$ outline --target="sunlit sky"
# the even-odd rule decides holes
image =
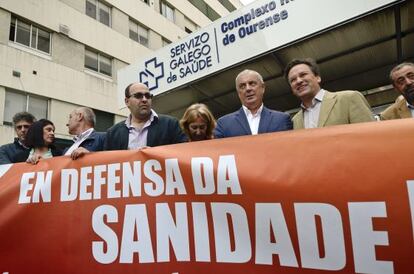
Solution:
[[[251,3],[255,1],[256,0],[239,0],[245,5],[250,4]]]

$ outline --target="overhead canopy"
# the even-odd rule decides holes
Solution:
[[[373,107],[389,103],[396,97],[396,92],[389,87],[380,88],[389,84],[388,74],[391,68],[399,62],[414,60],[414,1],[382,1],[366,0],[363,7],[378,4],[378,7],[343,21],[339,21],[315,32],[302,36],[294,37],[295,29],[300,29],[313,24],[318,17],[331,16],[336,16],[332,11],[315,8],[322,13],[305,15],[312,12],[308,6],[305,11],[300,9],[303,2],[297,1],[291,1],[284,5],[292,5],[292,10],[288,9],[290,24],[295,24],[290,28],[288,24],[283,31],[284,36],[290,36],[296,38],[288,43],[278,45],[265,51],[226,67],[222,68],[176,87],[159,92],[154,100],[154,107],[158,112],[180,117],[188,106],[196,102],[201,102],[207,104],[216,117],[234,111],[241,106],[235,90],[234,80],[237,74],[244,69],[252,69],[258,71],[264,78],[266,85],[266,91],[264,101],[267,107],[278,110],[294,112],[299,106],[298,100],[292,95],[289,87],[283,76],[283,70],[286,64],[294,58],[313,57],[321,67],[322,85],[325,89],[333,91],[349,89],[364,91]],[[250,9],[254,17],[255,8],[262,8],[273,1],[256,1],[257,5],[251,5],[233,18],[239,18],[241,13],[245,18]],[[231,16],[223,19],[218,23],[223,34],[229,34],[230,30],[223,29],[223,24],[235,23]],[[244,51],[248,56],[255,46],[250,43],[245,49],[240,42],[240,51],[233,53],[242,56]],[[337,2],[339,14],[346,13],[343,6],[349,4],[339,4],[339,2],[349,3],[349,1],[332,1]],[[262,36],[255,38],[258,48],[261,43],[270,44]],[[281,35],[281,31],[264,27],[266,31],[272,31],[276,35]],[[328,0],[316,0],[322,5],[328,5]],[[302,16],[303,20],[295,19],[295,13]],[[169,48],[171,54],[171,48],[181,43],[177,42]],[[236,39],[240,37],[240,32],[236,32]],[[279,12],[284,8],[277,6]]]

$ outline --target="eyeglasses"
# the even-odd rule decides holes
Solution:
[[[23,128],[27,129],[31,126],[29,125],[20,125],[16,126],[16,129],[21,130]]]
[[[142,99],[144,97],[147,99],[151,99],[153,98],[153,94],[147,93],[136,93],[129,95],[127,98],[133,97],[137,99]]]

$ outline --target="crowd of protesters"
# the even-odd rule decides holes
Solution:
[[[106,133],[95,131],[96,116],[91,108],[79,107],[70,113],[67,125],[69,134],[74,135],[73,144],[61,152],[55,145],[54,124],[46,119],[36,120],[34,116],[27,112],[20,112],[14,115],[13,124],[17,136],[13,143],[0,146],[0,164],[23,162],[35,164],[40,160],[63,155],[69,156],[74,160],[90,152],[109,150],[122,150],[139,149],[176,143],[209,140],[215,138],[221,138],[307,128],[317,128],[335,125],[374,121],[374,117],[369,105],[363,95],[357,91],[343,91],[331,92],[321,88],[322,79],[317,65],[313,59],[293,59],[285,68],[285,78],[289,84],[294,95],[301,100],[300,111],[291,119],[288,114],[266,108],[263,103],[265,84],[261,75],[253,70],[245,70],[239,73],[234,82],[242,106],[238,111],[226,115],[216,120],[205,104],[194,104],[188,107],[180,121],[170,116],[156,113],[152,108],[152,95],[147,86],[141,83],[131,83],[125,90],[125,103],[131,113],[126,120],[118,123],[108,129]],[[406,62],[395,66],[390,73],[390,79],[395,89],[401,94],[394,103],[379,115],[380,120],[398,119],[414,117],[414,64]]]

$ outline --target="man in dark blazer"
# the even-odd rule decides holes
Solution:
[[[96,117],[93,110],[87,107],[79,107],[71,112],[69,116],[68,122],[66,125],[68,128],[69,134],[75,135],[74,140],[74,144],[68,148],[64,151],[64,155],[70,155],[72,159],[76,159],[90,152],[102,151],[103,149],[105,138],[105,133],[95,131],[94,128],[96,121]]]
[[[263,97],[265,90],[265,84],[262,77],[258,72],[251,70],[243,70],[236,78],[235,83],[239,98],[243,106],[237,111],[226,115],[218,119],[216,128],[214,133],[216,138],[222,138],[246,135],[251,135],[288,130],[292,129],[292,123],[288,114],[266,108],[263,104]]]
[[[178,120],[170,116],[158,114],[151,108],[153,95],[149,91],[148,87],[141,83],[131,83],[125,90],[125,103],[131,112],[127,119],[116,124],[107,131],[104,150],[117,150],[138,149],[144,147],[151,147],[179,143],[184,142],[187,140],[179,125]]]

